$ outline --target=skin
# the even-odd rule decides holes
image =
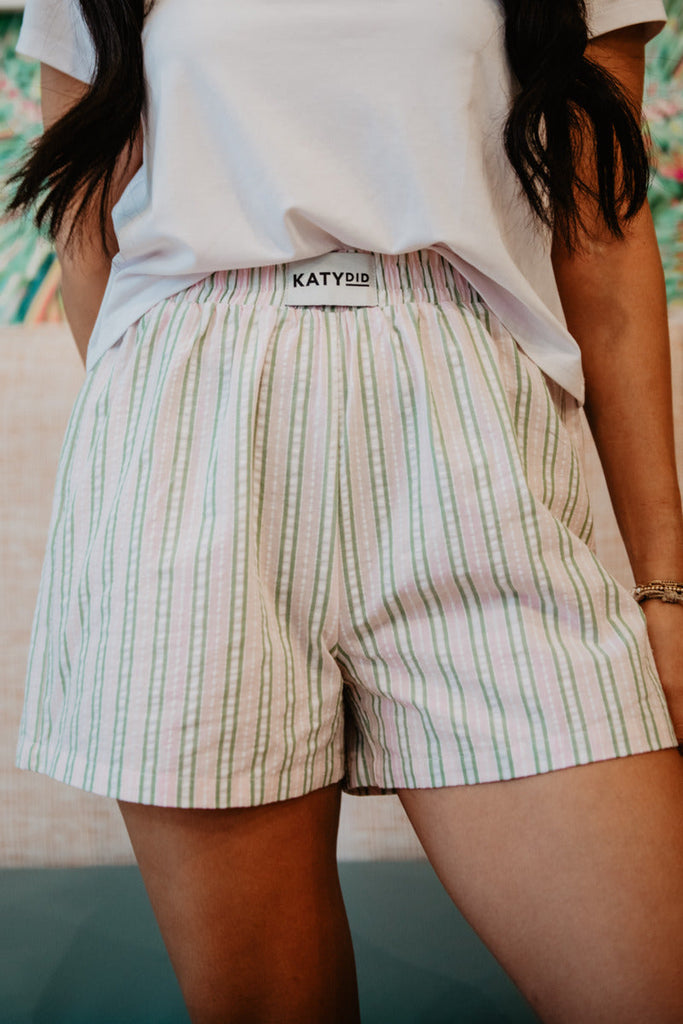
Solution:
[[[444,887],[544,1021],[555,1024],[678,1024],[683,1020],[683,758],[669,748],[503,782],[400,792],[401,801]],[[340,793],[337,785],[290,801],[242,810],[183,810],[118,801],[146,886],[193,1023],[355,1024],[359,1019],[353,955],[338,882],[335,855]],[[568,325],[581,348],[587,389],[586,410],[636,580],[683,577],[683,516],[675,465],[669,340],[663,273],[650,213],[646,205],[619,242],[599,230],[581,255],[570,256],[556,239],[551,256]],[[653,651],[679,737],[683,737],[683,606],[650,601],[643,604]],[[72,260],[58,241],[66,309],[82,358],[109,273],[109,262],[93,246],[87,259]],[[635,25],[592,41],[589,53],[614,72],[639,105],[642,97],[646,27]],[[79,95],[84,86],[52,69],[43,67],[43,105],[46,124]],[[122,187],[138,167],[131,164],[121,175]]]

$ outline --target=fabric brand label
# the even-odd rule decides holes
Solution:
[[[374,254],[339,251],[334,251],[317,257],[293,262],[287,265],[284,304],[289,306],[320,305],[371,306],[378,305],[375,262]]]

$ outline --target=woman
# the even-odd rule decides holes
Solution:
[[[680,939],[683,918],[683,764],[675,747],[683,735],[683,590],[655,581],[683,581],[683,517],[675,467],[666,304],[661,264],[646,198],[648,166],[640,125],[644,45],[665,22],[661,0],[483,2],[413,5],[193,4],[160,0],[145,15],[138,0],[28,0],[18,50],[42,61],[44,133],[18,175],[13,211],[42,199],[62,267],[65,308],[87,370],[64,440],[32,640],[17,765],[117,799],[192,1021],[358,1021],[354,960],[334,860],[340,793],[396,792],[445,888],[545,1022],[679,1022],[683,1016]],[[642,605],[597,561],[581,457],[583,408],[594,435],[637,584]]]

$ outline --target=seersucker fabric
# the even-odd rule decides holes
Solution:
[[[503,780],[677,744],[639,605],[596,557],[592,515],[583,466],[583,411],[578,401],[534,364],[469,283],[441,255],[425,249],[398,256],[373,253],[378,302],[366,307],[284,304],[288,266],[218,271],[146,312],[85,376],[64,436],[32,633],[16,764],[97,794],[178,808],[248,806],[294,797],[342,779],[346,791],[359,794]]]

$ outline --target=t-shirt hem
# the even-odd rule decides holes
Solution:
[[[604,9],[596,13],[594,17],[589,18],[589,36],[593,38],[611,31],[628,26],[647,22],[649,26],[647,41],[655,37],[666,25],[665,11],[660,0],[624,0],[613,8]]]
[[[137,295],[138,302],[128,301],[110,313],[109,308],[109,299],[114,280],[121,268],[113,263],[107,286],[86,352],[86,373],[90,372],[103,355],[144,315],[158,303],[168,299],[201,280],[207,275],[203,272],[190,274],[185,277],[161,278],[151,278],[152,285],[144,288]]]

